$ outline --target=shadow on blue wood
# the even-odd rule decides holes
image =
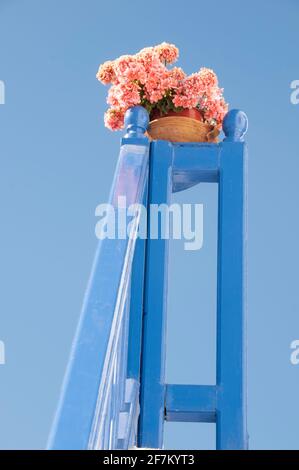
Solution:
[[[148,124],[148,115],[144,108],[138,106],[127,111],[125,121],[126,133],[122,140],[120,154],[110,197],[114,212],[111,217],[119,213],[118,196],[125,196],[127,207],[132,204],[169,204],[172,194],[202,182],[219,183],[217,313],[217,382],[214,386],[165,384],[165,330],[167,309],[168,259],[168,241],[162,238],[144,240],[136,237],[139,221],[137,216],[130,226],[130,236],[124,238],[104,239],[99,244],[87,290],[79,323],[73,345],[61,396],[48,444],[48,449],[127,449],[134,446],[156,448],[163,448],[163,429],[165,420],[178,421],[215,422],[217,429],[217,449],[247,449],[246,412],[246,312],[245,298],[246,280],[245,276],[246,230],[246,188],[247,154],[244,138],[247,128],[247,117],[242,111],[232,110],[226,116],[223,125],[225,140],[218,144],[149,142],[145,134]]]

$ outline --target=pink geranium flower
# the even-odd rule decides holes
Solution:
[[[115,108],[111,108],[106,111],[106,112],[104,116],[104,123],[106,127],[114,131],[122,129],[124,126],[124,110]]]
[[[202,81],[202,83],[206,90],[208,90],[210,89],[218,86],[218,81],[217,77],[215,73],[212,69],[205,68],[201,68],[199,72],[199,75]]]
[[[177,60],[179,55],[179,51],[177,47],[173,44],[169,44],[165,42],[164,42],[159,45],[154,47],[155,53],[156,51],[158,55],[160,60],[165,63],[171,64]]]
[[[114,85],[109,89],[108,95],[107,102],[113,107],[121,108],[126,110],[130,107],[140,104],[140,88],[138,84],[134,82],[128,82],[119,83],[118,85]]]
[[[200,100],[200,96],[204,93],[204,87],[199,73],[194,73],[183,80],[181,85],[179,86],[176,94],[173,99],[174,105],[178,107],[189,108],[189,109],[193,108],[197,106]]]
[[[134,62],[135,62],[135,60],[134,56],[130,55],[123,55],[114,61],[114,68],[116,75],[120,81],[121,80],[122,80],[123,75],[127,70],[130,64]]]
[[[146,48],[142,50],[136,55],[136,59],[143,65],[147,73],[149,73],[154,70],[160,70],[163,66],[160,61],[158,53],[156,52],[154,48]]]
[[[167,69],[163,66],[153,67],[153,69],[147,74],[147,78],[144,89],[145,94],[150,103],[154,103],[162,99],[164,95],[169,88],[169,74]]]
[[[169,70],[169,75],[170,79],[174,80],[176,84],[178,84],[182,82],[186,77],[186,75],[182,68],[178,67],[174,67],[173,69]]]
[[[143,64],[136,60],[133,62],[129,63],[127,68],[124,72],[123,75],[123,79],[129,81],[137,81],[141,83],[141,84],[145,84],[147,79],[147,74],[145,68]]]
[[[114,66],[114,62],[112,61],[106,61],[106,62],[102,64],[99,68],[96,76],[98,80],[105,84],[113,83],[116,78]]]

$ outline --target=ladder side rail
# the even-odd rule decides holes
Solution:
[[[216,444],[218,449],[247,449],[246,409],[246,291],[246,243],[247,239],[246,218],[246,183],[247,153],[245,144],[241,142],[223,142],[220,161],[219,191],[218,246],[217,333],[217,386],[218,390],[217,409],[217,421]]]
[[[116,238],[105,238],[100,241],[94,262],[69,360],[59,403],[49,440],[48,449],[76,449],[115,448],[118,442],[111,442],[111,426],[121,411],[111,400],[118,400],[123,403],[118,394],[111,391],[118,363],[121,359],[121,332],[128,332],[123,322],[128,322],[128,313],[126,316],[126,306],[135,247],[135,237]],[[109,202],[115,211],[109,211],[108,225],[112,216],[117,219],[119,210],[118,206],[119,196],[126,198],[126,206],[142,203],[147,182],[148,172],[149,143],[144,134],[145,129],[140,130],[139,117],[133,109],[130,132],[123,139]],[[137,217],[131,225],[132,234],[138,229]],[[126,385],[122,378],[121,387],[125,394]]]

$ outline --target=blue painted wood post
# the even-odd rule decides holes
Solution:
[[[223,127],[226,137],[221,145],[219,165],[219,194],[218,245],[218,291],[217,314],[217,385],[218,389],[217,412],[217,449],[247,449],[246,413],[246,301],[245,294],[246,280],[245,249],[247,236],[246,223],[246,187],[247,155],[246,146],[243,141],[243,137],[247,129],[247,116],[240,111],[232,110],[227,115],[224,121]]]
[[[152,205],[169,204],[172,192],[172,164],[173,154],[171,144],[164,141],[151,142],[150,159],[148,213],[148,236],[146,254],[145,303],[144,308],[142,357],[140,411],[138,441],[139,447],[163,448],[163,434],[165,407],[165,352],[166,318],[168,271],[168,240],[162,238],[160,232],[157,239],[153,239],[150,232],[151,222],[151,211]],[[160,231],[164,228],[160,225]]]

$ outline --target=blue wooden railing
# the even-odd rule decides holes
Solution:
[[[139,223],[138,210],[130,225],[130,236],[103,239],[99,245],[84,301],[59,404],[49,441],[49,449],[127,449],[133,446],[159,448],[163,446],[163,421],[183,421],[214,422],[217,426],[217,449],[243,449],[247,447],[246,421],[245,293],[246,197],[246,147],[242,139],[247,129],[247,119],[244,113],[234,110],[230,111],[224,121],[225,140],[218,144],[177,144],[163,141],[149,142],[145,134],[148,124],[148,113],[141,107],[134,107],[127,112],[125,121],[126,133],[122,141],[118,163],[109,202],[114,209],[107,217],[114,217],[121,210],[118,203],[119,196],[125,197],[127,207],[133,204],[169,204],[172,193],[202,182],[210,182],[219,184],[217,328],[217,383],[213,386],[164,384],[168,251],[168,240],[162,238],[146,240],[136,237]],[[148,214],[148,228],[151,222]]]

